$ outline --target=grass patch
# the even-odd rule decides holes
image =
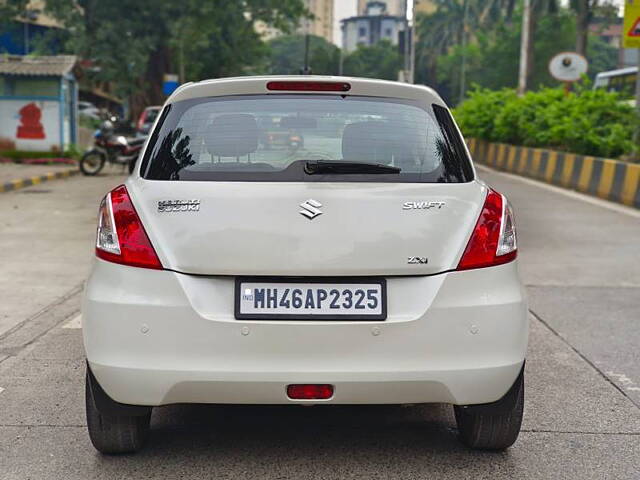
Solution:
[[[0,150],[0,158],[8,158],[17,163],[20,163],[25,160],[32,159],[40,159],[49,158],[53,159],[60,158],[67,158],[77,160],[79,160],[82,155],[82,151],[75,145],[71,144],[64,152],[54,151],[31,151],[9,150]]]

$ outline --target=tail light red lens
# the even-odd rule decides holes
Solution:
[[[308,81],[272,81],[267,83],[267,89],[273,91],[325,91],[346,92],[351,89],[351,84],[344,82],[330,82]]]
[[[146,109],[145,111],[142,112],[138,120],[137,127],[138,130],[141,130],[143,127],[146,119],[147,113]]]
[[[334,389],[333,385],[327,384],[293,384],[287,386],[287,394],[290,399],[301,400],[325,400],[333,397]]]
[[[132,203],[125,186],[121,185],[109,193],[102,201],[99,212],[96,248],[96,256],[104,260],[130,266],[154,269],[163,269],[162,265],[145,231],[141,221]]]
[[[493,266],[507,263],[515,259],[517,255],[517,251],[515,225],[512,210],[505,197],[499,193],[489,189],[485,202],[474,230],[458,266],[457,270],[465,270]]]

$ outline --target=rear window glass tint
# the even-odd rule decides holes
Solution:
[[[151,180],[261,181],[348,181],[456,183],[470,181],[473,176],[466,153],[458,145],[461,141],[449,114],[444,115],[430,105],[395,99],[330,95],[252,95],[188,100],[171,105],[152,138],[143,163],[144,177]],[[400,168],[399,174],[353,174],[307,175],[304,168],[306,162],[315,160],[375,163]]]

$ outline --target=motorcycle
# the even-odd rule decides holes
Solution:
[[[84,175],[93,176],[99,173],[107,162],[119,165],[128,166],[129,173],[132,173],[137,159],[147,137],[132,138],[128,138],[122,135],[116,135],[114,125],[110,119],[101,124],[99,129],[94,133],[94,147],[83,155],[79,164],[79,168]]]

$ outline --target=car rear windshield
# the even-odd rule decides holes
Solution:
[[[334,95],[250,95],[192,99],[170,104],[164,110],[147,148],[141,171],[144,178],[152,180],[219,181],[395,182],[458,183],[473,180],[473,173],[462,140],[447,109],[440,106],[398,99]],[[310,164],[343,164],[335,168],[308,169]]]

